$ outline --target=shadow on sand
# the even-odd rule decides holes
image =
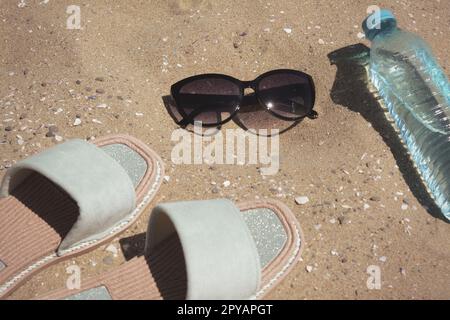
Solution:
[[[405,147],[400,139],[391,123],[386,119],[385,111],[380,103],[377,92],[370,91],[369,80],[366,72],[369,61],[370,53],[370,49],[362,44],[357,44],[342,48],[329,54],[328,57],[331,63],[337,66],[337,72],[331,93],[331,97],[334,103],[347,108],[352,111],[360,113],[373,127],[382,137],[384,141],[390,149],[405,180],[414,195],[433,217],[446,221],[442,218],[442,213],[428,193]]]
[[[119,241],[122,251],[126,260],[128,261],[136,257],[138,257],[144,255],[144,252],[146,240],[146,233],[142,233],[134,235],[125,238],[121,238]]]

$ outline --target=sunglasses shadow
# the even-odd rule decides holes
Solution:
[[[370,90],[368,75],[367,70],[370,54],[370,49],[366,46],[362,44],[355,44],[335,51],[328,54],[330,63],[337,66],[337,72],[331,93],[331,97],[334,103],[340,106],[345,107],[352,111],[360,113],[382,137],[384,141],[391,151],[403,176],[411,191],[419,201],[428,211],[434,217],[443,220],[440,210],[435,204],[428,193],[404,145],[399,138],[395,130],[386,118],[385,113],[380,104],[378,93]]]
[[[279,119],[267,111],[262,109],[253,92],[252,94],[245,96],[239,112],[231,120],[239,127],[247,132],[258,136],[271,137],[283,134],[295,127],[305,119],[290,121]],[[175,105],[175,102],[171,96],[167,95],[162,97],[164,105],[168,113],[174,122],[178,124],[183,118],[178,111]],[[199,134],[199,130],[194,130],[194,125],[190,125],[184,130],[203,136],[213,136],[220,132],[222,125],[219,125],[215,127],[202,128],[201,134]],[[277,133],[261,134],[261,129],[265,129],[268,133],[273,131],[272,129],[276,129]],[[220,114],[218,114],[219,119],[220,121]]]

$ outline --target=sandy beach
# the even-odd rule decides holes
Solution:
[[[323,0],[240,1],[178,0],[161,1],[65,0],[2,0],[0,7],[0,123],[0,177],[15,162],[55,144],[73,138],[92,139],[110,134],[125,133],[139,138],[159,154],[166,164],[165,181],[150,207],[164,201],[228,198],[237,202],[271,197],[284,202],[295,214],[302,227],[306,243],[301,260],[289,275],[269,294],[268,299],[450,299],[450,225],[442,219],[438,210],[424,188],[405,150],[385,116],[378,101],[367,85],[363,60],[370,44],[362,35],[361,24],[372,1],[360,0],[327,1]],[[188,76],[205,73],[224,73],[243,80],[250,80],[267,71],[281,68],[301,70],[313,76],[317,92],[315,109],[320,117],[314,120],[306,119],[280,136],[280,171],[274,176],[261,175],[259,165],[176,165],[170,160],[174,144],[170,137],[178,127],[167,112],[162,98],[169,95],[172,84]],[[145,231],[151,210],[147,210],[136,224],[109,245],[105,245],[85,255],[56,264],[33,277],[10,296],[15,299],[28,299],[64,285],[68,276],[65,269],[72,264],[80,265],[83,278],[110,270],[143,251]],[[380,1],[375,4],[394,11],[402,28],[418,33],[429,43],[448,76],[450,68],[450,0],[405,0],[401,1]],[[379,266],[381,273],[381,289],[370,290],[367,285],[369,266]],[[67,29],[68,5],[80,6],[80,29]],[[308,197],[308,203],[300,205],[294,201],[298,197]],[[223,129],[238,127],[231,121]]]

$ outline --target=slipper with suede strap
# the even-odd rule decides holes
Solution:
[[[145,255],[134,258],[108,273],[83,281],[80,290],[60,289],[39,297],[37,299],[100,300],[146,299],[258,299],[262,298],[282,280],[299,260],[304,242],[301,230],[293,214],[288,207],[275,200],[257,201],[234,205],[229,199],[169,203],[158,205],[151,214],[147,233]]]
[[[0,191],[0,298],[6,297],[26,279],[49,265],[70,257],[84,253],[114,238],[130,226],[139,216],[158,190],[163,176],[163,164],[159,156],[143,143],[133,137],[122,135],[115,135],[108,137],[96,139],[94,144],[78,139],[70,140],[21,161],[8,170],[3,178]]]

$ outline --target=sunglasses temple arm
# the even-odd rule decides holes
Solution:
[[[200,107],[191,112],[191,113],[177,123],[179,125],[183,128],[187,127],[189,124],[193,124],[195,117],[199,115],[199,114],[203,112],[203,110],[207,108],[205,105],[204,107]]]
[[[319,114],[315,111],[313,110],[312,109],[310,113],[305,116],[308,117],[308,118],[313,120],[318,118],[319,116]]]

